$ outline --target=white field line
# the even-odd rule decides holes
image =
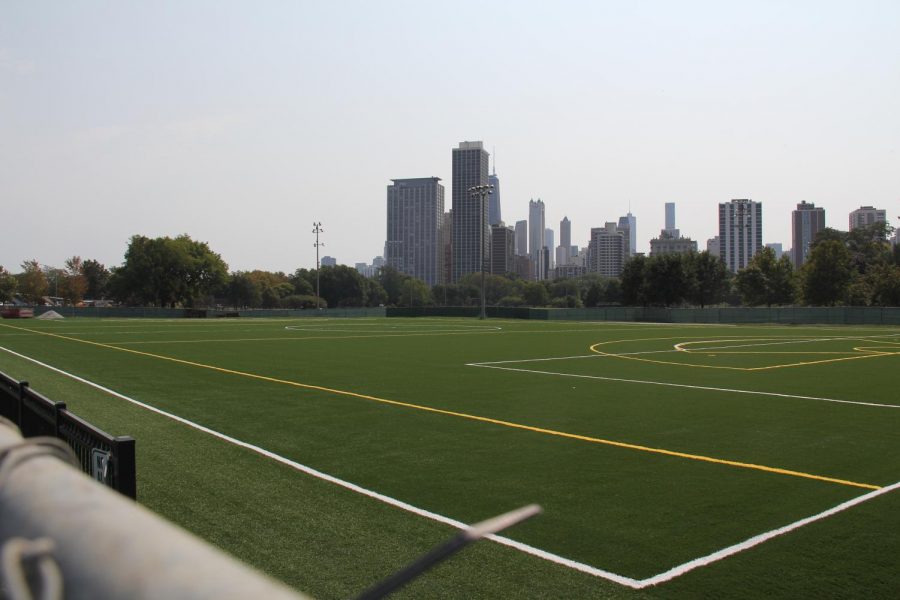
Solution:
[[[487,536],[492,541],[551,562],[634,589],[640,589],[665,583],[695,569],[723,559],[761,544],[768,540],[838,513],[900,487],[899,482],[850,500],[818,514],[753,537],[745,541],[679,565],[659,574],[640,580],[618,574],[575,561],[505,537],[493,534]],[[58,368],[0,346],[1,350],[132,404],[273,460],[306,474],[395,507],[458,529],[466,529],[468,525],[456,520],[412,505],[327,474],[254,445],[237,439],[171,413],[165,411]]]
[[[469,363],[464,366],[495,369],[516,372],[576,378],[627,383],[701,390],[776,397],[826,402],[883,408],[900,409],[900,405],[898,405],[818,397],[771,392],[725,388],[643,380],[639,380],[604,376],[578,374],[498,366],[499,363]],[[530,362],[524,359],[523,361],[502,361],[505,363]],[[561,360],[568,358],[588,358],[584,357],[569,357],[554,359]],[[537,359],[541,360],[552,360],[550,359]]]
[[[852,499],[841,504],[812,516],[799,520],[787,525],[750,538],[742,542],[720,550],[703,557],[698,558],[646,579],[639,580],[640,588],[657,585],[671,580],[699,567],[702,567],[757,546],[769,540],[795,530],[811,523],[825,519],[874,498],[900,488],[900,481],[893,484]]]
[[[414,514],[460,529],[466,529],[468,525],[456,520],[412,505],[335,477],[274,453],[258,446],[242,441],[189,420],[127,396],[111,389],[30,357],[0,346],[1,350],[149,411],[168,418],[224,441],[243,448],[280,463],[306,474]],[[487,537],[496,542],[540,558],[601,578],[636,589],[640,588],[640,581],[565,558],[506,537],[492,534]]]

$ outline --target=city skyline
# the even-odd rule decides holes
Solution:
[[[130,236],[187,235],[206,242],[235,270],[313,268],[315,261],[309,224],[322,221],[329,252],[348,265],[383,254],[384,187],[392,177],[439,177],[452,189],[447,149],[466,139],[482,140],[502,158],[494,167],[503,185],[503,219],[508,225],[527,217],[528,198],[544,199],[546,224],[571,219],[573,245],[586,246],[591,229],[630,211],[640,222],[636,251],[648,253],[651,236],[664,227],[664,202],[677,202],[681,234],[701,242],[717,234],[717,203],[748,197],[764,204],[764,243],[791,244],[791,210],[803,200],[824,208],[833,227],[845,230],[849,213],[867,204],[887,211],[887,221],[896,226],[900,203],[900,118],[895,108],[900,102],[900,4],[807,2],[734,6],[706,2],[621,4],[568,2],[553,5],[460,3],[452,9],[397,2],[344,5],[289,4],[254,7],[193,0],[184,3],[51,5],[14,1],[6,4],[0,26],[0,173],[0,191],[12,226],[0,238],[0,264],[13,272],[28,258],[56,267],[75,254],[114,266],[121,264]],[[473,90],[474,76],[491,83]],[[399,89],[392,74],[403,73]]]

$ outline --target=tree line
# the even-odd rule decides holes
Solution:
[[[19,274],[11,274],[0,265],[0,302],[18,297],[27,302],[40,303],[45,296],[55,296],[74,306],[86,299],[109,299],[123,304],[166,307],[297,308],[395,306],[476,306],[480,303],[481,274],[465,275],[458,283],[431,285],[384,266],[375,278],[367,279],[353,268],[341,265],[324,267],[318,273],[321,298],[316,299],[316,270],[299,268],[290,274],[258,270],[229,272],[226,262],[205,243],[193,240],[188,236],[149,238],[137,235],[130,239],[122,266],[109,268],[95,260],[82,260],[78,255],[66,260],[64,268],[43,267],[35,260],[25,261]],[[885,240],[892,230],[885,222],[847,232],[827,228],[818,234],[801,269],[795,270],[787,254],[777,260],[773,249],[762,248],[738,274],[730,274],[721,258],[705,252],[647,257],[640,254],[627,261],[619,278],[604,278],[596,274],[550,281],[527,281],[513,274],[485,276],[485,294],[488,305],[573,308],[612,305],[649,306],[767,305],[819,305],[900,306],[900,246],[892,248]]]

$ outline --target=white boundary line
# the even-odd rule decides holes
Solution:
[[[547,375],[616,382],[681,388],[766,396],[865,406],[880,408],[900,409],[899,405],[828,398],[751,390],[724,388],[644,380],[640,380],[603,376],[567,373],[530,369],[495,366],[501,364],[582,358],[592,358],[593,356],[583,356],[563,357],[552,359],[530,359],[518,361],[506,361],[490,363],[468,363],[464,366],[478,367],[516,372]]]
[[[832,516],[867,501],[900,488],[900,482],[893,484],[852,499],[832,508],[782,527],[758,535],[705,556],[697,558],[645,579],[636,579],[587,565],[505,537],[493,534],[486,536],[491,540],[530,555],[637,590],[667,582],[700,567],[705,566],[756,546],[809,524]],[[189,420],[124,395],[111,389],[4,347],[0,346],[3,351],[154,413],[158,414],[192,428],[285,465],[306,474],[411,513],[460,529],[466,529],[468,525],[456,520],[412,505],[335,477],[279,455],[258,446],[242,441]]]

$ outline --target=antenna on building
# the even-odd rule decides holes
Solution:
[[[496,154],[495,147],[492,147],[493,165],[493,175],[496,175]]]

